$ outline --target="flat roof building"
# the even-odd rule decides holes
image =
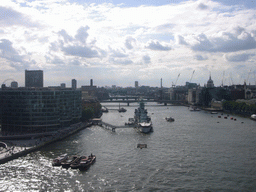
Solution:
[[[41,70],[25,70],[25,87],[43,87],[43,71]]]
[[[0,105],[2,125],[2,135],[19,134],[38,133],[55,131],[60,129],[66,127],[70,126],[71,124],[79,122],[81,117],[82,112],[81,97],[81,91],[77,90],[58,88],[10,88],[5,87],[0,90]]]

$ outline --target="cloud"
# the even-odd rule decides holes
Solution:
[[[19,55],[19,53],[13,48],[12,43],[12,42],[6,39],[1,39],[0,42],[0,51],[1,49],[0,55],[1,57],[9,60],[10,61],[17,62],[21,62],[23,61],[23,57]]]
[[[121,58],[122,57],[127,57],[128,55],[123,53],[119,50],[112,50],[112,52],[111,56],[113,57],[117,57]]]
[[[136,39],[133,39],[135,38],[129,36],[129,37],[126,38],[125,43],[125,47],[128,49],[133,49],[133,43],[137,42],[136,41]]]
[[[129,59],[119,59],[111,58],[110,61],[111,63],[115,64],[128,65],[133,63],[133,61]]]
[[[205,10],[208,9],[208,6],[202,3],[200,3],[197,8],[201,10]]]
[[[179,35],[178,35],[175,37],[177,44],[184,45],[188,45],[188,44],[185,40],[183,36]]]
[[[62,50],[66,55],[76,56],[88,58],[93,58],[98,57],[100,56],[98,52],[98,51],[86,46],[66,46],[68,47],[63,47]]]
[[[197,55],[194,56],[196,60],[200,61],[203,60],[207,60],[209,58],[207,56]]]
[[[17,25],[29,27],[34,27],[39,25],[34,23],[33,23],[28,17],[19,12],[14,10],[11,8],[4,7],[0,6],[0,26],[8,26]]]
[[[64,38],[64,42],[67,43],[73,41],[73,37],[72,37],[69,35],[68,34],[63,28],[62,30],[57,33],[62,36]]]
[[[82,43],[85,44],[87,39],[89,35],[87,32],[87,30],[90,28],[87,26],[83,27],[81,27],[77,30],[77,34],[75,36],[76,40],[77,40]]]
[[[148,42],[146,46],[144,47],[152,50],[163,51],[167,51],[171,50],[171,47],[167,46],[165,46],[161,45],[156,39],[155,41],[151,40],[152,41]]]
[[[204,34],[203,33],[199,35],[195,38],[197,41],[196,45],[191,46],[192,50],[196,51],[217,52],[234,52],[244,50],[255,49],[256,47],[256,42],[252,35],[251,34],[247,32],[243,32],[239,35],[235,36],[236,35],[227,32],[223,32],[221,37],[208,37]]]
[[[147,64],[151,63],[151,59],[148,55],[144,55],[143,57],[143,61],[146,65]]]
[[[254,54],[246,54],[248,53],[239,54],[233,53],[235,54],[225,54],[224,56],[227,61],[236,62],[242,62],[247,61],[250,57],[256,55]]]

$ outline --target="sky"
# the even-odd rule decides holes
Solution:
[[[25,70],[44,70],[44,86],[58,86],[62,83],[66,83],[67,88],[71,86],[71,80],[76,78],[78,87],[91,84],[89,79],[93,79],[94,85],[102,87],[115,85],[125,87],[134,86],[134,82],[138,81],[140,85],[159,87],[162,77],[163,87],[169,87],[176,85],[183,85],[187,82],[197,83],[204,87],[210,76],[216,86],[238,84],[255,84],[256,80],[255,76],[256,72],[255,56],[256,46],[256,1],[250,0],[113,0],[2,0],[0,7],[0,81],[8,86],[13,81],[17,81],[20,87],[25,85]]]

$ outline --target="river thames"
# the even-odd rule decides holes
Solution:
[[[153,121],[154,132],[147,134],[143,134],[132,128],[124,129],[116,129],[116,132],[96,126],[85,129],[63,140],[47,146],[38,151],[0,165],[0,191],[215,191],[256,191],[256,121],[234,115],[235,121],[230,119],[231,115],[226,119],[220,114],[212,114],[204,111],[192,112],[183,106],[168,106],[146,103],[146,108]],[[82,171],[71,169],[65,169],[61,167],[52,167],[52,159],[64,153],[82,155],[96,154],[97,158],[96,162],[86,171]],[[128,118],[133,116],[138,103],[127,106],[121,106],[128,110],[124,113],[120,113],[116,110],[110,110],[102,116],[102,121],[115,125],[124,125]],[[118,104],[110,103],[104,105],[110,109],[118,109]],[[166,122],[165,117],[174,117],[175,122]],[[147,148],[137,148],[138,143],[147,144]]]

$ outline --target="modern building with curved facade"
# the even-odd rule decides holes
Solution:
[[[74,90],[67,88],[24,88],[26,87],[18,88],[11,88],[3,87],[0,91],[0,102],[2,129],[2,135],[22,134],[37,133],[50,132],[58,130],[62,128],[67,127],[74,123],[79,122],[81,117],[81,90]]]

